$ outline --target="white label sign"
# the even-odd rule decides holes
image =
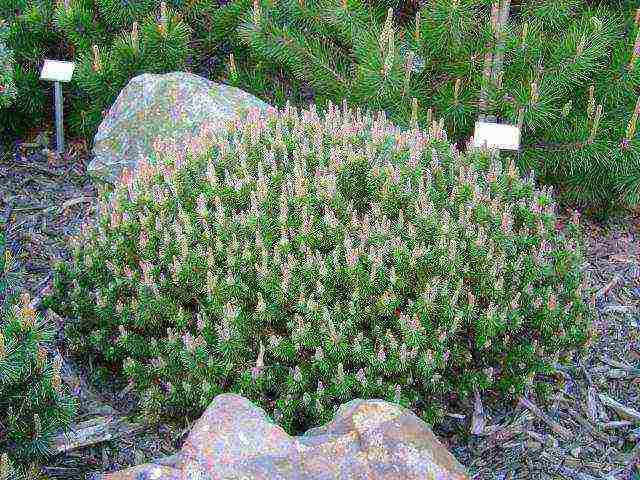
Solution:
[[[473,140],[474,147],[483,147],[494,148],[506,150],[519,150],[521,129],[513,125],[484,122],[476,122]]]
[[[68,82],[71,80],[75,66],[75,63],[62,61],[50,60],[46,59],[42,68],[40,79],[50,81]]]

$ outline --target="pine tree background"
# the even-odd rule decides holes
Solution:
[[[34,480],[39,477],[39,463],[50,458],[50,441],[54,434],[67,430],[76,410],[75,398],[71,397],[60,376],[61,358],[53,355],[52,342],[55,334],[30,305],[31,299],[25,294],[18,296],[24,276],[23,268],[10,251],[4,231],[5,224],[0,218],[0,480]]]
[[[186,70],[217,81],[234,84],[281,108],[287,99],[302,107],[314,101],[321,109],[329,100],[385,112],[398,125],[409,127],[414,107],[416,122],[425,129],[433,121],[443,122],[449,136],[463,148],[478,118],[522,125],[522,150],[514,155],[521,171],[533,170],[541,182],[556,185],[563,201],[597,211],[636,206],[640,200],[640,169],[636,130],[640,43],[636,5],[631,1],[527,0],[428,0],[420,2],[345,0],[235,0],[222,4],[213,0],[198,2],[142,0],[131,2],[111,0],[0,0],[0,16],[9,20],[8,45],[14,50],[17,97],[10,108],[0,109],[0,125],[15,135],[52,118],[51,89],[37,79],[43,57],[73,59],[78,62],[77,74],[65,93],[66,123],[70,135],[84,137],[89,143],[105,113],[130,78],[141,73]]]
[[[13,61],[13,53],[6,45],[6,37],[8,33],[8,27],[7,23],[0,19],[0,108],[7,107],[12,103],[16,95],[16,91],[13,79],[13,70],[14,66]]]
[[[473,125],[478,116],[522,126],[523,146],[516,158],[521,169],[534,170],[542,182],[559,185],[563,199],[605,209],[615,204],[634,205],[638,203],[638,153],[635,127],[639,79],[637,70],[638,28],[630,2],[617,3],[615,10],[603,4],[568,1],[542,1],[514,3],[509,21],[502,28],[499,20],[509,8],[508,2],[498,3],[438,0],[424,3],[410,21],[398,22],[394,19],[372,30],[356,13],[340,20],[325,5],[287,1],[261,14],[261,20],[245,19],[237,29],[242,42],[265,58],[279,65],[297,81],[312,87],[318,104],[344,96],[352,103],[386,111],[399,125],[408,125],[412,97],[418,99],[418,124],[425,125],[436,119],[443,122],[451,138],[462,143],[473,133]],[[338,41],[330,48],[314,40],[329,37],[328,29],[339,29],[342,24],[351,26],[337,35],[349,45],[343,58]],[[239,74],[238,85],[251,83],[252,74]],[[348,3],[349,11],[362,12],[361,7]],[[321,59],[319,68],[313,58]]]

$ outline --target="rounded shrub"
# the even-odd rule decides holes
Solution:
[[[565,234],[556,230],[554,201],[549,190],[537,191],[532,177],[521,178],[513,164],[494,154],[474,149],[463,155],[448,143],[442,129],[435,123],[429,131],[396,129],[381,112],[375,115],[347,109],[346,104],[319,114],[314,106],[301,112],[288,105],[283,111],[251,112],[245,123],[236,122],[193,145],[187,153],[157,141],[153,160],[141,163],[135,176],[126,171],[115,191],[102,195],[97,226],[85,226],[74,242],[73,261],[58,266],[51,306],[72,319],[68,333],[78,352],[93,353],[142,392],[142,404],[148,413],[197,414],[220,392],[240,393],[266,409],[290,433],[328,421],[339,404],[354,398],[382,398],[405,405],[430,422],[438,419],[443,406],[476,390],[517,394],[532,385],[542,387],[553,363],[587,339],[589,311],[581,299],[580,244],[573,225]]]
[[[75,412],[75,402],[62,383],[60,374],[61,362],[59,357],[53,359],[48,351],[48,344],[54,335],[30,306],[29,294],[22,294],[18,300],[15,295],[4,305],[0,305],[0,453],[0,478],[35,478],[33,472],[37,472],[36,465],[50,454],[50,441],[52,436],[67,429]]]

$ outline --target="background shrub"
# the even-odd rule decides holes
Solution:
[[[555,230],[555,204],[549,190],[536,190],[532,176],[522,179],[512,161],[473,150],[463,155],[449,144],[442,129],[399,131],[382,113],[374,116],[345,108],[331,106],[320,116],[314,106],[301,114],[290,106],[261,120],[254,111],[245,124],[236,123],[207,150],[196,142],[187,156],[174,152],[171,145],[157,144],[154,165],[142,164],[137,175],[126,173],[115,192],[102,196],[98,226],[86,226],[74,243],[73,261],[58,266],[54,292],[46,303],[72,319],[67,333],[77,353],[93,354],[142,392],[143,406],[148,413],[197,414],[220,392],[235,391],[258,403],[291,433],[328,420],[340,403],[356,397],[380,397],[406,405],[430,421],[437,420],[443,406],[478,389],[515,395],[529,386],[544,391],[551,363],[587,339],[588,312],[581,298],[580,246],[572,228],[565,234]]]
[[[391,10],[385,14],[363,8],[363,1],[334,2],[293,0],[260,6],[256,15],[244,17],[236,30],[239,41],[255,55],[282,68],[285,76],[311,88],[314,103],[323,107],[329,99],[336,104],[346,97],[350,104],[385,111],[394,124],[409,126],[412,98],[419,99],[418,125],[429,127],[432,118],[442,120],[450,137],[461,147],[473,133],[474,122],[479,117],[522,126],[522,150],[513,158],[522,171],[534,170],[541,183],[557,185],[562,202],[606,210],[613,207],[637,205],[640,199],[640,163],[636,128],[640,53],[637,6],[630,2],[598,2],[533,0],[511,3],[511,16],[503,28],[496,20],[504,2],[445,0],[422,2],[417,9]],[[253,84],[251,72],[237,74],[239,84]]]
[[[28,294],[22,294],[18,300],[15,295],[0,308],[0,330],[0,453],[0,477],[13,479],[15,475],[24,475],[24,479],[35,478],[36,465],[50,454],[50,440],[53,435],[67,428],[75,411],[75,403],[62,384],[60,373],[61,364],[59,358],[52,358],[48,350],[48,344],[54,335],[29,305],[30,299]]]
[[[0,18],[0,108],[7,107],[12,103],[16,95],[16,89],[13,78],[13,55],[6,45],[6,39],[8,28],[6,23]]]
[[[0,16],[9,19],[7,42],[15,54],[14,76],[18,93],[14,106],[0,110],[0,126],[8,136],[22,135],[29,128],[42,124],[52,117],[52,89],[50,84],[39,81],[39,74],[44,58],[77,61],[77,70],[70,84],[65,87],[65,124],[72,136],[91,140],[106,110],[111,106],[120,91],[133,76],[146,72],[155,73],[186,69],[188,53],[192,47],[192,31],[175,10],[163,3],[162,8],[158,8],[158,2],[134,2],[79,0],[54,2],[50,0],[0,0]],[[133,28],[139,36],[130,34]]]

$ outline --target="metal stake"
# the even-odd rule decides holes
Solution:
[[[45,59],[40,76],[40,80],[50,81],[54,81],[55,119],[56,125],[57,153],[61,155],[64,151],[63,113],[63,104],[61,82],[70,82],[72,78],[75,65],[73,62],[69,62]]]
[[[54,82],[55,96],[55,111],[56,127],[57,149],[57,153],[61,155],[64,151],[64,142],[63,119],[63,108],[62,93],[61,84],[58,80]]]

